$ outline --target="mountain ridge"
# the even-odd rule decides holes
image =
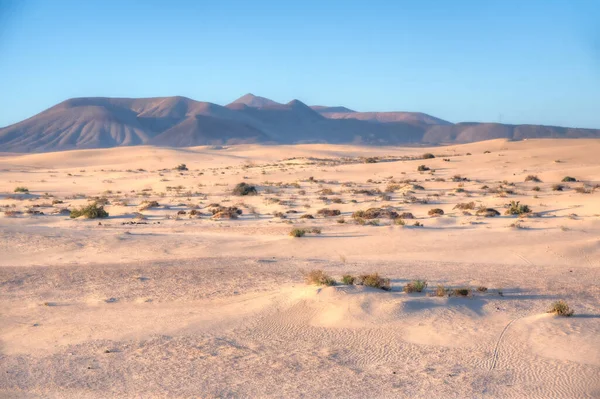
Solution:
[[[555,138],[600,137],[600,130],[538,125],[518,125],[472,122],[452,123],[428,114],[417,112],[360,112],[341,106],[309,106],[296,98],[284,104],[249,93],[224,106],[210,102],[198,101],[182,96],[138,98],[86,97],[68,99],[22,121],[0,129],[0,152],[43,152],[90,148],[106,148],[137,145],[185,146],[251,143],[273,143],[277,144],[312,143],[383,145],[400,145],[410,143],[423,143],[432,144],[473,142],[498,138],[517,139],[550,137]]]

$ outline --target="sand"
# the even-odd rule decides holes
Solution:
[[[0,398],[34,398],[341,397],[422,398],[486,397],[493,398],[600,398],[600,188],[600,140],[542,140],[513,142],[502,140],[442,147],[371,147],[327,145],[199,147],[175,149],[142,146],[39,154],[0,154]],[[319,268],[339,281],[343,274],[377,273],[391,279],[392,291],[354,285],[318,286],[305,284],[304,272]],[[402,226],[387,218],[357,224],[352,212],[383,206],[415,215]],[[108,219],[71,219],[66,211],[90,203],[94,197],[107,199]],[[217,203],[242,209],[239,219],[213,219],[209,205]],[[514,200],[532,207],[530,218],[504,215],[505,205]],[[464,287],[473,289],[469,297],[432,296],[439,284],[449,289]],[[576,313],[570,318],[546,312],[556,300],[565,300]],[[240,181],[257,186],[258,196],[233,196],[230,192]],[[429,287],[423,293],[404,293],[403,286],[414,279],[426,279]],[[492,218],[475,215],[479,205],[495,209],[503,214]],[[294,228],[322,230],[297,239],[287,235]],[[338,209],[341,215],[328,218],[316,215],[321,208]],[[475,210],[456,210],[457,203],[475,202]],[[157,201],[160,206],[142,210],[143,201]],[[444,216],[428,216],[431,208],[442,208]],[[380,189],[374,196],[351,191]],[[436,155],[435,159],[419,159],[426,151]],[[528,175],[536,175],[542,182],[524,181]],[[15,187],[26,187],[30,193],[13,193]],[[435,171],[417,172],[418,165],[425,165]],[[396,184],[394,190],[381,197],[387,186]],[[577,178],[578,182],[560,182],[566,176]],[[172,169],[183,162],[189,170]],[[365,163],[365,157],[377,157],[374,163]],[[315,219],[300,219],[310,213]]]

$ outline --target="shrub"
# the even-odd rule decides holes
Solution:
[[[575,182],[578,180],[574,178],[569,176],[567,176],[562,179],[562,182]]]
[[[305,214],[301,216],[300,215],[300,219],[315,219],[313,218],[315,217],[310,214]]]
[[[342,276],[342,283],[346,285],[354,285],[354,283],[356,279],[354,276],[346,274]]]
[[[531,189],[534,191],[539,192],[541,189],[539,186],[536,186]]]
[[[525,182],[530,182],[528,181],[537,182],[541,182],[537,175],[529,175],[525,178]]]
[[[431,159],[436,157],[431,153],[426,153],[422,155],[422,158],[425,159]]]
[[[372,157],[370,157],[365,159],[365,163],[377,163],[377,159]]]
[[[233,195],[243,196],[248,195],[256,195],[257,191],[255,187],[244,182],[243,182],[236,185],[233,190]]]
[[[429,171],[431,169],[425,165],[419,165],[417,169],[417,171],[421,172],[425,171]]]
[[[452,291],[453,295],[457,296],[461,296],[466,297],[471,295],[471,289],[469,288],[457,288]]]
[[[520,201],[511,201],[510,203],[506,205],[508,209],[505,212],[506,215],[521,215],[528,214],[532,212],[528,205],[522,205],[521,206]]]
[[[297,238],[302,237],[306,234],[306,230],[297,228],[295,228],[290,231],[289,235]]]
[[[488,290],[488,288],[484,286],[478,286],[477,289],[478,292],[487,292]]]
[[[489,217],[493,217],[501,215],[499,214],[501,213],[492,208],[486,208],[484,205],[477,210],[476,215],[480,216]]]
[[[428,211],[428,215],[434,217],[440,216],[444,215],[444,211],[442,209],[438,208],[433,208]]]
[[[585,186],[580,186],[582,187],[576,187],[575,190],[577,193],[584,194],[588,194],[592,193],[592,191],[591,189],[587,189]]]
[[[333,195],[334,193],[334,191],[332,189],[328,188],[324,188],[321,190],[317,192],[323,195]]]
[[[438,285],[436,288],[435,292],[434,290],[434,295],[438,297],[444,297],[447,293],[448,292],[446,288],[442,285]]]
[[[15,193],[29,193],[29,192],[28,188],[24,187],[19,187],[21,186],[17,187],[14,190]]]
[[[322,270],[315,269],[309,272],[305,275],[305,280],[307,284],[322,285],[328,286],[332,286],[336,284],[336,281]]]
[[[555,191],[563,191],[565,187],[564,185],[559,184],[555,184],[552,186],[552,190]]]
[[[158,207],[160,206],[158,202],[156,201],[145,201],[140,205],[142,205],[140,209],[141,211],[146,210],[152,208]]]
[[[239,214],[240,215],[243,213],[242,210],[236,207],[225,207],[219,206],[211,209],[211,213],[213,214],[212,219],[237,219]]]
[[[551,308],[549,309],[548,313],[554,313],[558,315],[568,317],[573,316],[574,312],[565,301],[561,300],[558,301],[554,303],[553,303]]]
[[[341,211],[337,209],[332,209],[324,208],[317,211],[317,214],[325,217],[338,216],[341,214]]]
[[[468,203],[459,203],[456,205],[455,205],[453,209],[466,210],[471,210],[475,209],[475,202],[470,202]]]
[[[404,219],[414,219],[414,215],[412,213],[408,212],[404,212],[400,214],[399,213],[399,218]]]
[[[401,216],[397,212],[392,209],[380,208],[370,208],[366,210],[360,210],[353,213],[352,216],[355,219],[361,218],[366,219],[371,219],[384,218],[395,219]]]
[[[179,164],[178,166],[174,168],[175,170],[182,171],[187,171],[188,169],[186,165],[187,164]]]
[[[397,225],[404,226],[406,223],[400,218],[398,218],[394,220],[394,224]]]
[[[409,293],[418,292],[422,292],[427,286],[427,282],[423,280],[415,280],[408,283],[404,286],[404,292]]]
[[[101,218],[105,218],[110,215],[104,210],[103,206],[99,206],[96,202],[88,205],[71,211],[69,216],[72,218],[77,218],[81,216],[84,216],[89,219]]]
[[[391,290],[391,283],[389,278],[384,278],[378,275],[378,273],[374,273],[367,275],[360,275],[357,279],[357,284],[375,288],[379,288],[387,291]]]

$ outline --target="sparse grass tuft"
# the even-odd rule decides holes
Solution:
[[[342,276],[342,283],[346,285],[354,285],[354,283],[356,279],[354,276],[346,274]]]
[[[530,181],[539,183],[540,181],[541,183],[541,179],[539,179],[537,175],[529,175],[525,178],[525,182],[530,182]]]
[[[471,289],[469,288],[457,288],[453,290],[452,291],[453,295],[455,296],[459,296],[466,297],[471,295]]]
[[[417,171],[421,172],[425,171],[429,171],[431,169],[425,165],[419,165],[417,169]]]
[[[302,237],[306,234],[306,230],[297,228],[295,228],[290,231],[289,235],[297,238]]]

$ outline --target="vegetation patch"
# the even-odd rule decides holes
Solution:
[[[511,201],[510,203],[506,205],[507,208],[505,212],[506,215],[519,215],[517,216],[530,214],[532,211],[529,207],[529,206],[524,204],[520,204],[520,201]]]
[[[86,206],[73,210],[69,213],[71,218],[77,218],[83,216],[89,219],[102,218],[106,218],[110,215],[104,210],[104,207],[99,205],[95,202]]]
[[[374,274],[360,275],[356,280],[356,285],[362,285],[370,287],[377,288],[388,291],[392,290],[391,289],[391,283],[389,278],[380,277],[378,273],[372,273]]]
[[[243,196],[250,195],[256,195],[257,191],[255,187],[244,182],[240,183],[238,183],[234,188],[232,194],[233,192],[233,195]]]
[[[551,307],[548,311],[548,313],[554,313],[560,316],[571,317],[574,313],[574,312],[565,301],[561,300],[558,301],[554,303],[553,303]]]
[[[328,286],[334,286],[336,283],[336,281],[322,270],[315,269],[305,274],[305,279],[306,283],[309,284],[323,286],[321,285]]]
[[[404,288],[404,292],[409,293],[418,292],[422,292],[427,286],[427,282],[424,280],[413,280],[405,285]]]

